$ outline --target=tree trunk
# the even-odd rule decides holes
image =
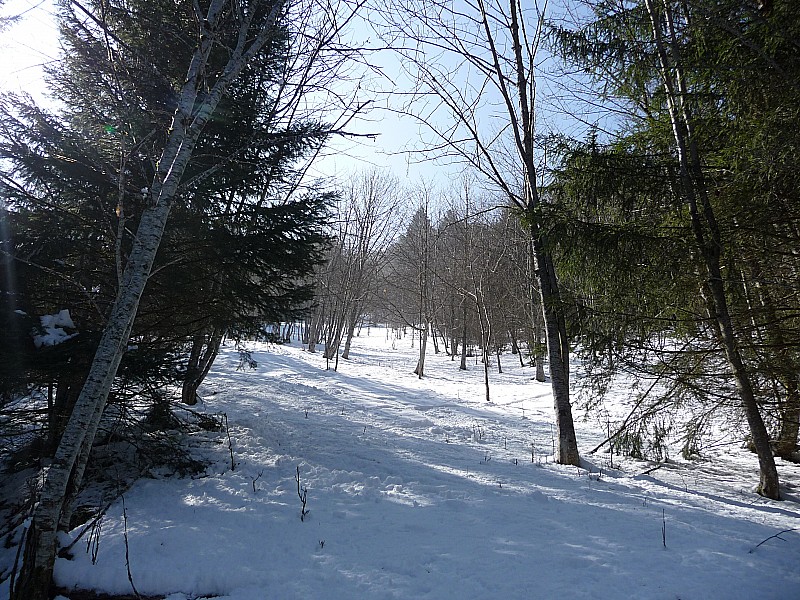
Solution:
[[[359,309],[358,304],[354,302],[354,304],[349,319],[345,344],[342,354],[342,359],[349,359],[349,354],[353,337],[355,333],[356,322],[358,318]]]
[[[513,331],[509,328],[508,333],[512,350],[512,354],[517,356],[519,360],[521,367],[525,367],[523,353],[519,347],[519,343]]]
[[[475,296],[475,303],[480,327],[481,335],[482,357],[484,376],[485,398],[486,402],[490,402],[489,363],[490,349],[489,351],[490,323],[485,308],[481,301],[482,297],[480,290],[480,286],[476,286],[479,290]]]
[[[346,320],[345,312],[346,308],[343,303],[342,306],[335,309],[333,320],[328,324],[325,339],[325,347],[323,356],[326,360],[326,364],[329,368],[329,361],[333,359],[335,362],[334,370],[338,370],[338,360],[339,350],[344,332]]]
[[[49,425],[48,437],[49,443],[49,455],[56,452],[61,436],[68,422],[69,417],[78,399],[82,386],[85,382],[88,374],[88,365],[79,366],[71,363],[72,369],[59,373],[52,405],[48,419]]]
[[[775,449],[776,454],[786,460],[797,462],[796,452],[800,433],[800,392],[796,378],[796,376],[788,375],[788,379],[784,382],[787,390],[787,396],[784,403],[780,408],[781,424]]]
[[[420,331],[419,358],[414,372],[419,377],[417,378],[422,379],[424,374],[424,369],[426,350],[428,335],[428,322],[423,323],[423,327]]]
[[[203,348],[205,344],[205,338],[202,333],[198,333],[193,338],[189,357],[187,363],[186,372],[182,386],[182,393],[181,398],[183,403],[191,406],[197,404],[197,390],[199,387],[199,383],[195,385],[199,372],[199,365]]]
[[[440,352],[439,346],[436,333],[437,329],[435,322],[430,322],[430,332],[431,338],[434,348],[434,353],[438,355]],[[446,349],[446,342],[445,347]]]
[[[467,370],[466,362],[467,354],[467,316],[468,308],[467,310],[466,296],[462,300],[463,306],[462,319],[463,317],[462,326],[461,355],[460,370]]]
[[[773,499],[780,499],[779,480],[767,430],[759,410],[749,375],[739,350],[729,309],[720,263],[722,252],[722,239],[714,211],[708,197],[699,151],[694,135],[687,97],[687,91],[669,2],[663,2],[663,12],[655,7],[654,0],[645,0],[659,59],[662,79],[666,93],[668,109],[677,151],[681,182],[689,209],[694,237],[707,272],[706,282],[711,293],[713,315],[718,326],[725,356],[732,373],[746,416],[760,465],[759,493]],[[666,28],[666,39],[661,27]]]
[[[520,364],[521,368],[525,366],[523,353],[521,350],[518,353],[518,357]]]
[[[764,329],[766,337],[765,341],[773,350],[768,368],[777,382],[785,391],[785,396],[781,397],[780,391],[777,392],[780,427],[774,447],[776,455],[788,460],[797,461],[795,456],[800,430],[800,390],[798,386],[798,369],[791,353],[792,349],[787,343],[780,325],[775,303],[769,290],[759,283],[762,278],[762,269],[754,259],[748,261],[751,272],[751,279],[755,282],[760,304],[764,312],[764,324],[758,324],[754,317],[754,326],[760,330]]]
[[[323,318],[322,313],[324,309],[321,307],[315,311],[312,318],[309,326],[307,330],[307,345],[308,351],[313,353],[316,352],[316,348],[319,338],[319,329]]]
[[[456,309],[453,294],[451,293],[449,298],[450,302],[449,320],[450,326],[448,333],[450,340],[450,351],[451,361],[455,361],[455,357],[458,353],[457,327],[456,320]]]
[[[195,405],[197,401],[197,391],[208,373],[219,351],[223,336],[222,332],[215,328],[208,334],[198,334],[194,337],[187,367],[186,375],[182,387],[182,401],[188,405]]]
[[[553,392],[557,435],[558,439],[556,461],[562,464],[580,466],[580,459],[571,408],[569,389],[569,357],[567,340],[558,287],[552,262],[552,257],[545,251],[542,240],[534,233],[533,247],[543,315],[550,371],[551,385]]]
[[[544,360],[542,354],[537,354],[535,358],[535,365],[536,369],[535,374],[535,380],[538,382],[546,382],[546,376],[544,366]]]

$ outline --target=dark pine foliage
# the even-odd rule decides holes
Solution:
[[[199,26],[192,2],[131,1],[82,3],[93,17],[72,6],[62,8],[63,59],[49,71],[51,94],[61,107],[55,113],[36,107],[28,97],[5,96],[0,103],[0,190],[4,256],[0,329],[0,362],[0,393],[8,400],[21,393],[52,400],[39,421],[52,444],[80,389],[109,311],[166,134]],[[328,191],[298,191],[299,165],[325,142],[329,128],[322,122],[287,119],[278,105],[290,59],[290,35],[278,32],[235,84],[201,137],[183,182],[132,332],[131,347],[120,368],[111,398],[116,403],[147,399],[160,410],[169,385],[191,383],[192,398],[208,369],[192,362],[196,345],[212,362],[223,336],[239,337],[256,333],[264,323],[296,317],[312,296],[305,278],[320,260],[325,242],[322,225],[333,197]],[[79,335],[61,347],[36,350],[29,335],[39,316],[63,310],[68,308]],[[226,58],[220,49],[205,74],[211,81]]]

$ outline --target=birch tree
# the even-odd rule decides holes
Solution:
[[[68,528],[70,513],[70,493],[80,486],[91,448],[117,369],[126,350],[138,307],[166,226],[169,214],[195,147],[205,126],[230,87],[244,69],[275,36],[284,36],[287,26],[297,33],[296,42],[304,47],[286,71],[286,85],[280,100],[282,106],[297,106],[321,70],[318,63],[325,60],[327,48],[336,44],[337,36],[358,5],[343,8],[328,4],[287,0],[236,2],[225,0],[211,0],[208,4],[194,3],[194,31],[188,35],[195,45],[185,76],[174,96],[175,111],[147,194],[147,205],[142,214],[133,244],[122,271],[118,292],[84,386],[77,400],[51,464],[46,473],[34,514],[26,536],[22,568],[11,596],[16,600],[42,600],[47,599],[57,547],[57,530]],[[71,4],[65,0],[61,10],[69,10]]]

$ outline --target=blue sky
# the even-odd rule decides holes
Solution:
[[[13,15],[21,15],[19,21],[0,33],[0,51],[4,57],[0,64],[0,86],[5,90],[18,92],[23,91],[30,93],[39,99],[44,93],[41,67],[55,58],[58,52],[57,39],[57,27],[52,17],[53,9],[51,0],[8,0],[1,10],[4,16]]]

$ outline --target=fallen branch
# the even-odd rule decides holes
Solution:
[[[89,521],[85,524],[83,528],[71,543],[59,550],[59,557],[66,558],[70,557],[71,550],[82,538],[85,534],[96,526],[97,522],[103,518],[109,509],[124,492],[122,492],[117,496],[116,496],[104,506],[100,508],[99,512]],[[126,486],[126,492],[131,486]]]
[[[648,475],[653,472],[659,469],[663,466],[664,463],[659,463],[653,467],[637,475],[637,477],[639,476]]]
[[[751,549],[749,551],[751,554],[759,547],[768,541],[775,538],[779,539],[782,541],[788,541],[781,537],[782,534],[797,530],[794,528],[789,528],[791,529],[786,529],[778,533],[768,537]]]
[[[13,593],[20,564],[20,557],[24,559],[23,552],[26,546],[26,540],[30,528],[35,527],[33,520],[33,516],[37,500],[37,495],[34,484],[29,479],[28,484],[30,492],[30,503],[27,511],[27,515],[22,522],[22,531],[19,543],[16,551],[13,566],[10,575],[9,591]],[[13,536],[13,528],[8,535]]]

